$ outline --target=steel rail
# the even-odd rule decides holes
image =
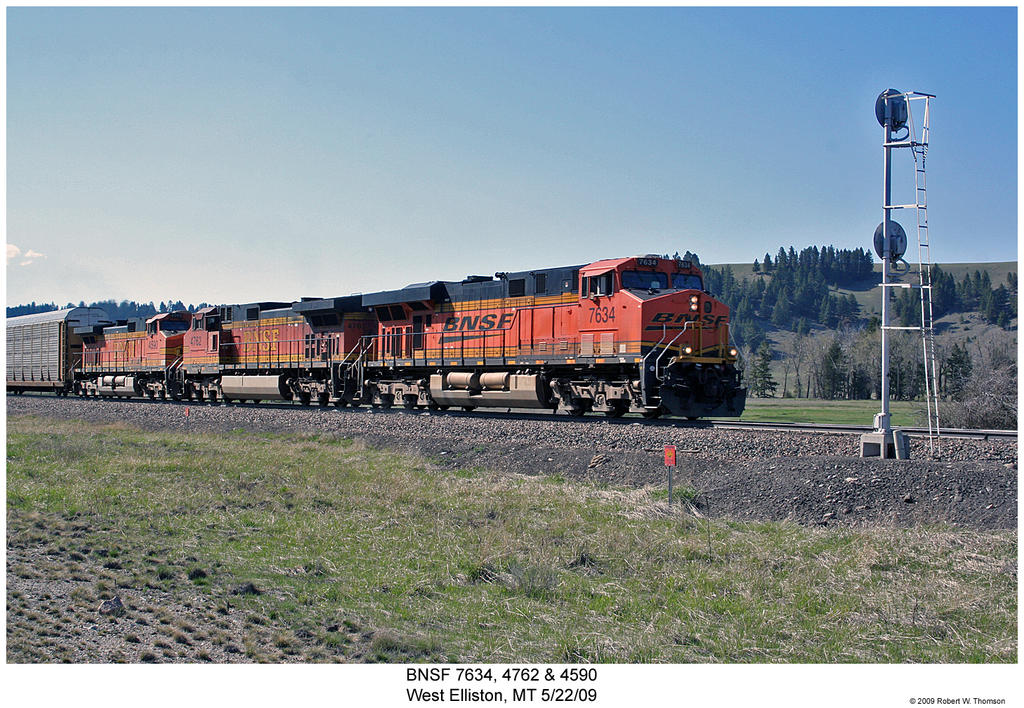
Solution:
[[[298,408],[310,410],[334,410],[340,413],[370,414],[430,415],[460,417],[493,417],[497,419],[518,420],[557,421],[562,423],[626,425],[643,425],[647,427],[668,427],[686,429],[709,429],[809,433],[859,434],[874,431],[873,425],[824,424],[793,422],[751,421],[720,419],[706,419],[691,421],[671,418],[647,419],[636,417],[609,418],[596,415],[581,417],[538,412],[532,409],[477,409],[471,412],[456,410],[441,411],[409,410],[397,406],[389,409],[375,408],[369,406],[337,408],[333,406],[303,405],[296,401],[264,402],[259,404],[215,403],[191,401],[151,400],[139,397],[125,399],[109,397],[68,399],[80,400],[84,403],[100,400],[160,405],[249,407],[290,410]],[[940,437],[978,439],[1017,439],[1018,430],[968,429],[942,428]],[[928,437],[928,428],[894,426],[906,434],[915,437]]]

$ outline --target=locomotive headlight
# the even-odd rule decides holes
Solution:
[[[696,295],[690,295],[690,311],[697,311],[698,307],[699,297]]]
[[[693,349],[689,346],[685,346],[683,350],[684,354],[688,355],[692,354]]]
[[[690,306],[690,310],[692,311],[696,311],[698,310],[698,306],[696,303],[692,303]]]

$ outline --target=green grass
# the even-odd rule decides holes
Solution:
[[[368,661],[563,662],[1016,662],[1017,650],[1016,569],[1016,533],[953,529],[807,528],[785,523],[750,523],[697,519],[660,501],[662,489],[617,489],[478,471],[470,477],[434,468],[420,459],[343,441],[294,436],[151,433],[114,425],[8,418],[8,536],[33,534],[45,540],[48,517],[82,527],[76,542],[117,551],[118,562],[150,583],[229,612],[259,625],[273,622],[275,647],[288,651],[297,636],[316,637],[318,657],[357,656]],[[248,635],[232,638],[252,658],[263,652]],[[252,581],[260,593],[230,593],[230,588]]]
[[[871,400],[833,401],[816,399],[764,398],[747,397],[745,409],[740,419],[744,421],[761,422],[798,422],[802,423],[871,425],[875,414],[880,410],[880,402]],[[894,426],[915,427],[922,425],[923,403],[900,401],[892,401],[889,406]]]

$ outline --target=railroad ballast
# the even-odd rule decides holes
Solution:
[[[577,416],[593,411],[615,418],[631,411],[652,418],[664,414],[688,417],[740,416],[746,399],[736,365],[737,351],[729,342],[729,309],[704,289],[702,274],[690,261],[639,255],[581,265],[420,283],[396,290],[325,299],[233,305],[159,314],[148,319],[111,322],[94,309],[76,308],[7,320],[8,391],[48,390],[67,395],[209,401],[297,400],[304,404],[421,408],[553,408]]]

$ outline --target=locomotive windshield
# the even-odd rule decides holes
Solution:
[[[622,288],[627,289],[664,289],[668,287],[668,278],[665,273],[657,272],[625,271],[621,273]]]
[[[668,275],[660,272],[640,271],[623,271],[621,275],[622,288],[627,289],[651,289],[660,290],[669,288]],[[699,290],[703,289],[701,278],[697,275],[676,273],[672,277],[671,289],[692,289]]]
[[[188,329],[190,323],[181,321],[169,320],[165,320],[160,323],[160,331],[165,332],[173,332],[184,331]]]
[[[700,277],[692,274],[682,274],[678,273],[673,275],[673,288],[678,289],[686,289],[703,290],[703,285]]]

